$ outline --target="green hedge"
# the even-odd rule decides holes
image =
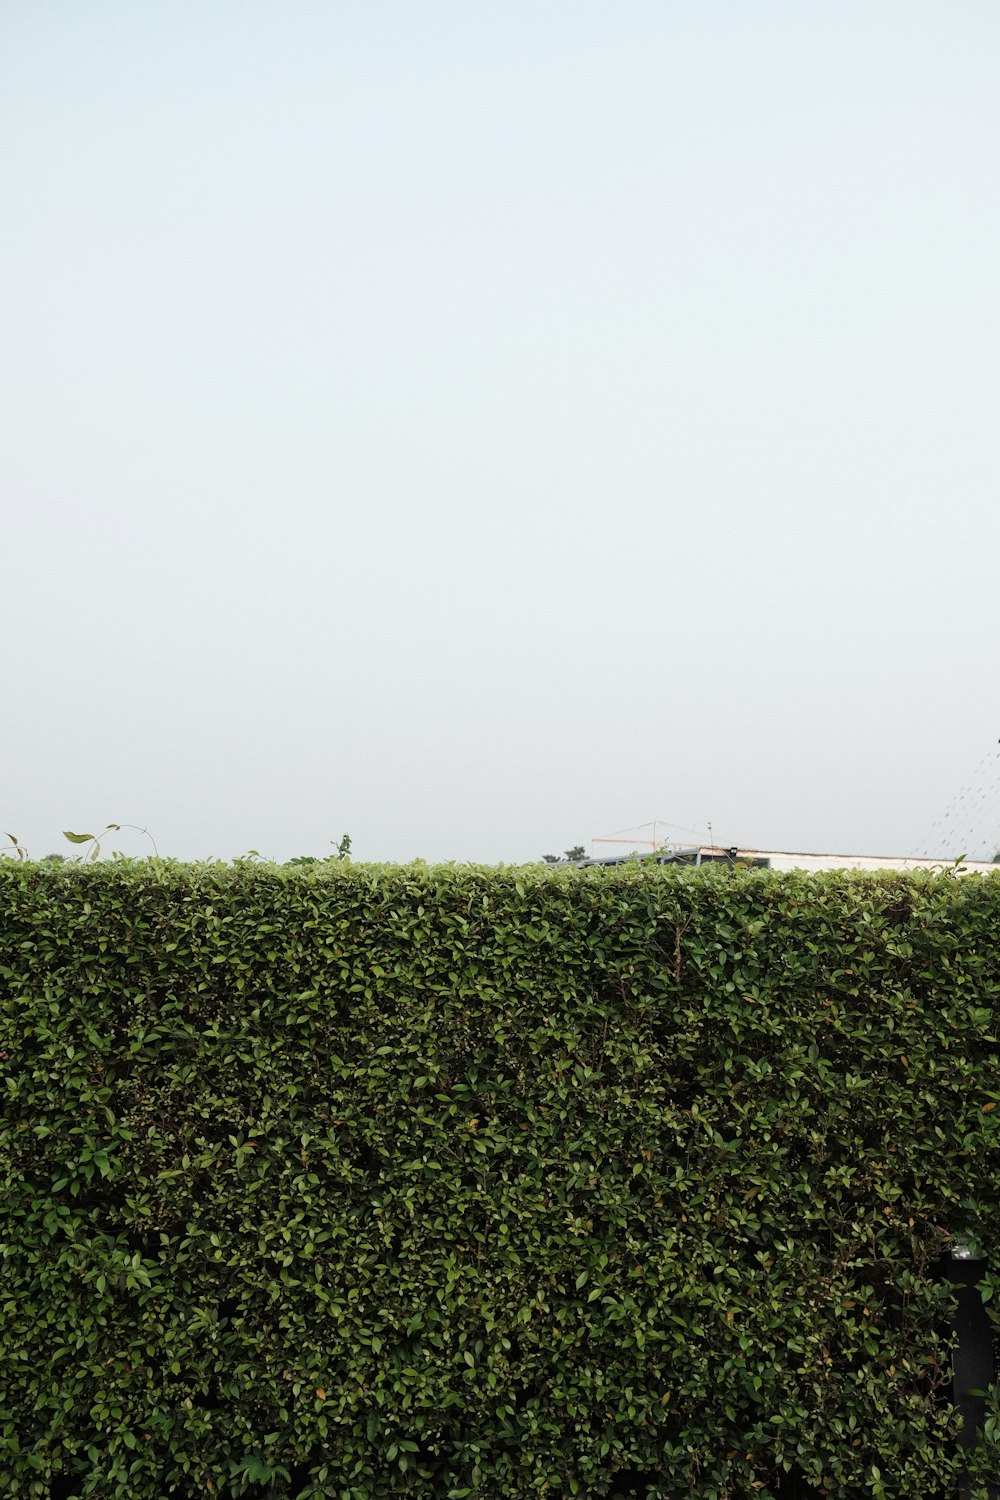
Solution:
[[[949,1290],[934,1273],[950,1229],[969,1233],[993,1256],[1000,1216],[999,879],[653,870],[573,871],[390,867],[185,866],[153,861],[84,867],[0,867],[1,1267],[0,1493],[28,1497],[339,1497],[786,1496],[812,1485],[826,1497],[953,1495],[956,1419],[948,1398]]]

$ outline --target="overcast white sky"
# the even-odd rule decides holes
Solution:
[[[773,0],[365,0],[5,2],[0,13],[0,208],[2,575],[0,822],[38,855],[60,847],[60,830],[123,820],[148,825],[166,854],[322,853],[347,829],[359,858],[523,860],[655,817],[741,845],[908,854],[973,772],[985,781],[974,846],[991,853],[1000,836],[992,757],[999,737],[997,559],[1000,548],[1000,9],[994,0]]]

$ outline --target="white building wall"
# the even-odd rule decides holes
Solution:
[[[954,868],[954,861],[943,858],[935,859],[838,854],[813,854],[797,852],[739,849],[738,858],[761,858],[769,860],[771,869],[786,871],[798,869],[808,871],[841,870],[860,870],[865,871],[926,869],[940,871]],[[963,861],[959,868],[966,873],[1000,873],[1000,865],[982,861]]]

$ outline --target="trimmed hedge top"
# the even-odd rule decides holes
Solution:
[[[778,1497],[810,1485],[827,1497],[948,1495],[958,1470],[948,1386],[948,1290],[933,1273],[950,1231],[973,1237],[990,1257],[986,1296],[995,1285],[1000,1125],[1000,879],[653,869],[193,866],[154,861],[83,867],[0,866],[0,1073],[5,1088],[0,1175],[0,1493],[22,1496],[180,1497],[611,1496]],[[984,1474],[996,1458],[989,1438],[972,1461]]]

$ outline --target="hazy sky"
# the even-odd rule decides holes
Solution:
[[[999,736],[997,562],[1000,545],[1000,9],[994,0],[786,0],[368,0],[6,1],[0,10],[0,289],[3,638],[0,821],[38,855],[60,847],[60,830],[122,820],[149,825],[162,851],[180,856],[322,853],[347,829],[359,858],[523,860],[655,817],[741,845],[908,854],[979,765],[986,778],[975,839],[990,854],[1000,838],[991,756]]]

